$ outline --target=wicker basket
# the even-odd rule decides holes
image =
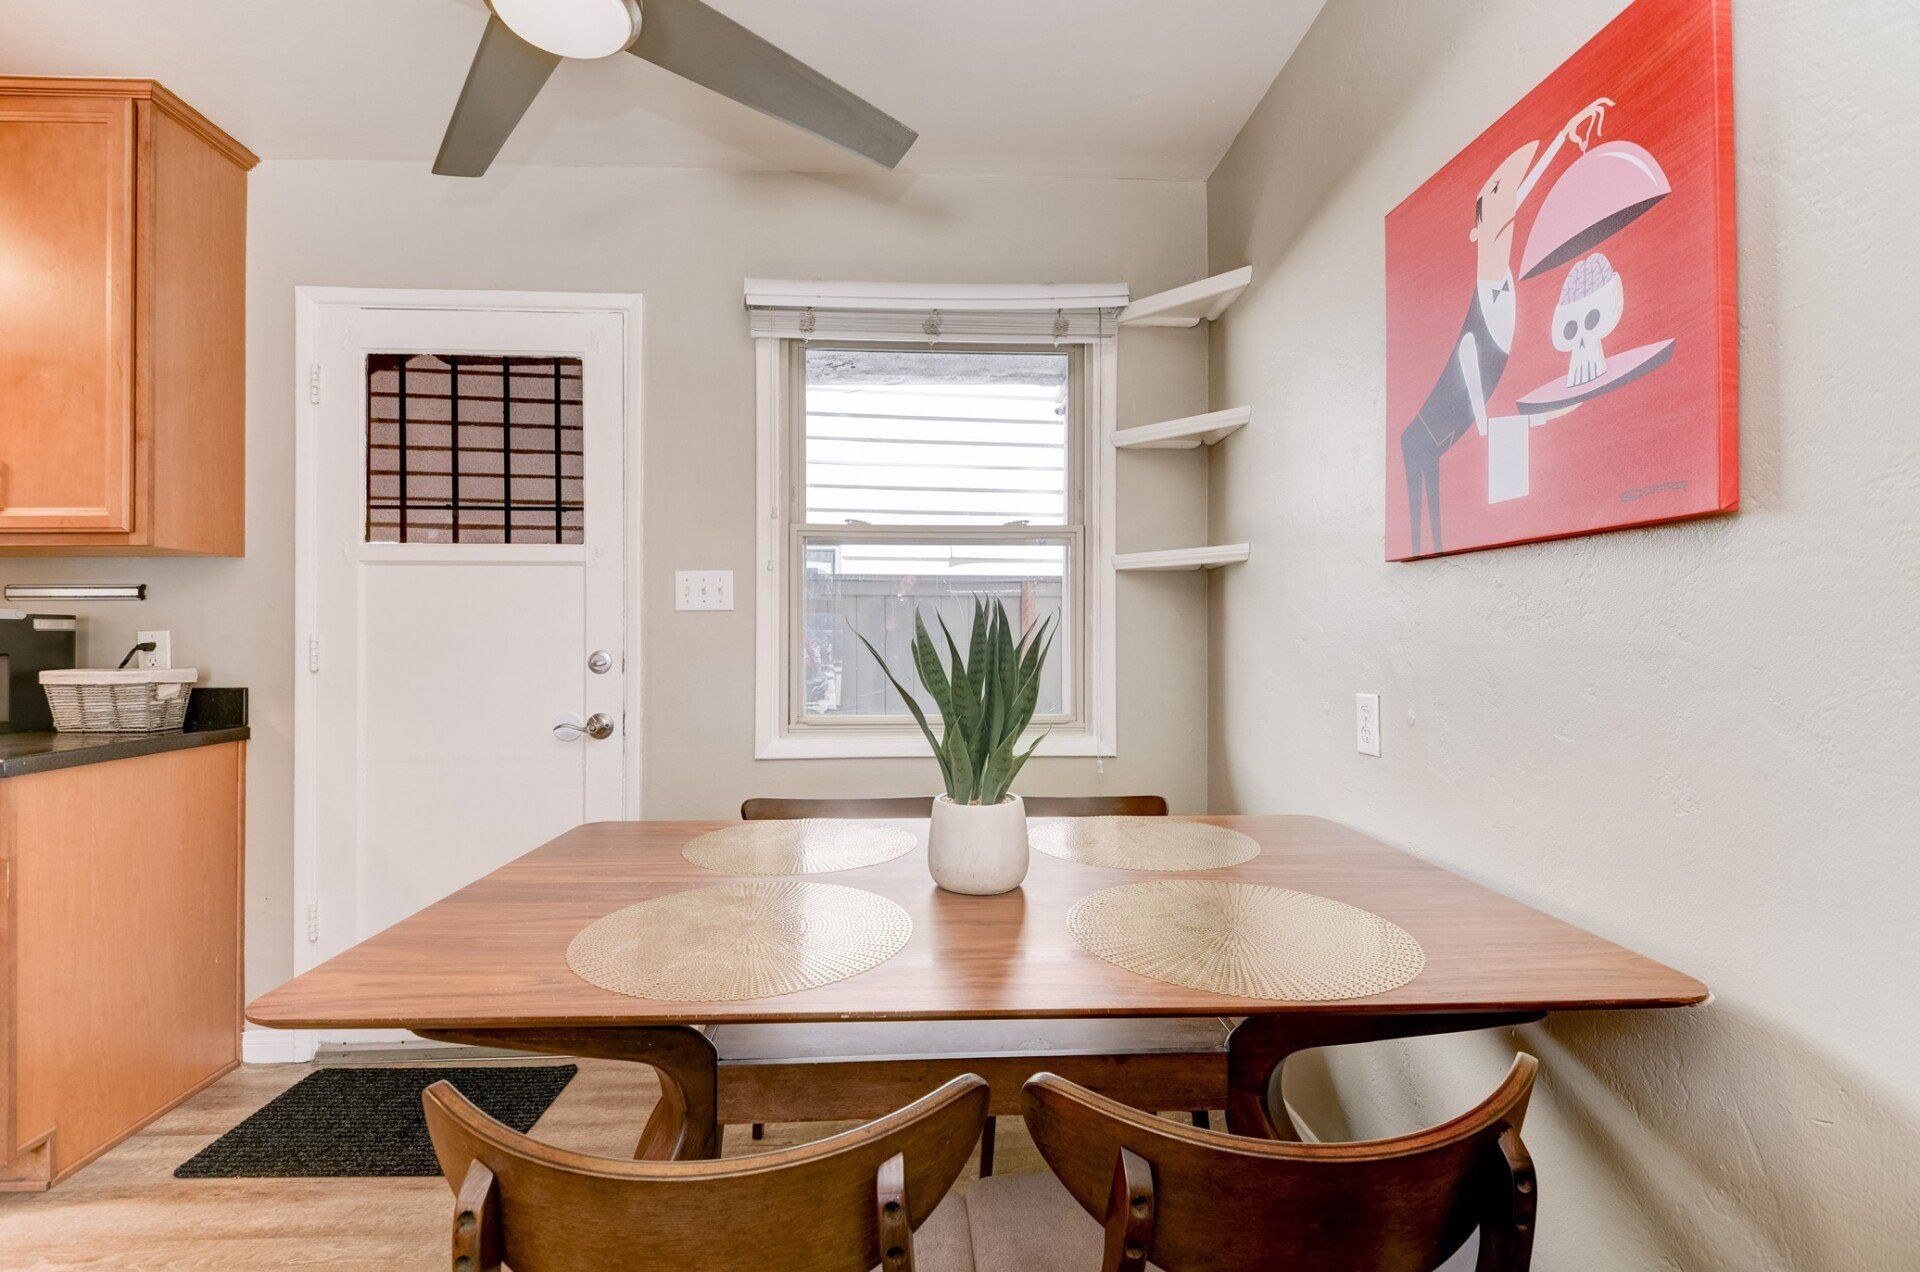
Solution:
[[[39,678],[50,704],[55,730],[63,732],[105,732],[150,733],[182,729],[196,669],[132,670],[78,669],[41,672]]]

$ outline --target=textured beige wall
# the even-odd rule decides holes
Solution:
[[[177,661],[254,690],[248,861],[248,988],[257,994],[292,971],[291,731],[294,658],[292,555],[293,289],[297,285],[598,290],[644,293],[643,815],[659,817],[729,816],[750,793],[898,794],[930,790],[932,761],[753,761],[754,363],[740,292],[744,276],[975,282],[1129,280],[1139,295],[1196,278],[1205,266],[1204,187],[1198,182],[813,176],[571,168],[502,170],[474,184],[430,177],[424,164],[265,163],[251,184],[248,557],[237,561],[0,561],[0,581],[148,581],[153,599],[143,604],[86,607],[93,659],[119,656],[138,627],[171,627]],[[1119,758],[1035,760],[1022,783],[1033,794],[1152,790],[1193,811],[1206,801],[1205,584],[1193,575],[1122,577],[1119,590],[1121,704]],[[1207,528],[1204,459],[1179,453],[1121,456],[1119,549],[1198,544]],[[1201,332],[1136,332],[1121,340],[1120,424],[1142,423],[1204,409],[1206,346]],[[729,614],[673,612],[670,577],[676,568],[733,568],[740,608]]]
[[[1215,532],[1254,543],[1252,562],[1220,574],[1212,589],[1212,791],[1216,810],[1315,812],[1359,827],[1704,978],[1717,999],[1691,1013],[1567,1016],[1518,1033],[1546,1066],[1527,1132],[1541,1176],[1540,1269],[1729,1271],[1910,1269],[1920,1248],[1920,1041],[1915,994],[1920,780],[1920,471],[1912,342],[1919,214],[1920,10],[1908,0],[1740,0],[1735,9],[1744,510],[1731,518],[1395,565],[1383,564],[1383,215],[1623,7],[1617,0],[1332,0],[1209,184],[1212,266],[1255,265],[1257,283],[1212,336],[1213,407],[1252,402],[1255,423],[1225,444],[1212,472]],[[1514,1040],[1483,1038],[1367,1048],[1305,1071],[1292,1089],[1323,1134],[1379,1133],[1439,1120],[1492,1087]],[[1384,756],[1354,753],[1353,694],[1382,695]],[[1633,135],[1625,102],[1608,135]]]

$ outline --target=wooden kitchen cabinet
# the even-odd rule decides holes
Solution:
[[[244,742],[234,741],[0,779],[0,1059],[0,1192],[46,1189],[238,1065],[240,1057]]]
[[[0,555],[244,554],[244,401],[246,181],[257,157],[153,81],[0,77]]]

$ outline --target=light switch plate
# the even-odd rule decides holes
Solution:
[[[699,610],[730,610],[734,609],[733,594],[733,572],[729,570],[713,571],[679,571],[675,573],[676,609],[684,611]]]
[[[135,665],[141,669],[171,669],[173,665],[171,651],[171,635],[169,630],[141,631],[136,633],[136,643],[154,642],[156,648],[151,651],[140,651]]]
[[[1377,694],[1359,693],[1356,697],[1356,738],[1357,750],[1362,754],[1377,757],[1381,755],[1379,698]]]

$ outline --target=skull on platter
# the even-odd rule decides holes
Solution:
[[[1566,384],[1575,388],[1599,378],[1607,369],[1602,340],[1613,332],[1623,316],[1624,298],[1622,280],[1603,253],[1595,252],[1576,264],[1569,273],[1554,313],[1552,338],[1555,349],[1571,354]]]

